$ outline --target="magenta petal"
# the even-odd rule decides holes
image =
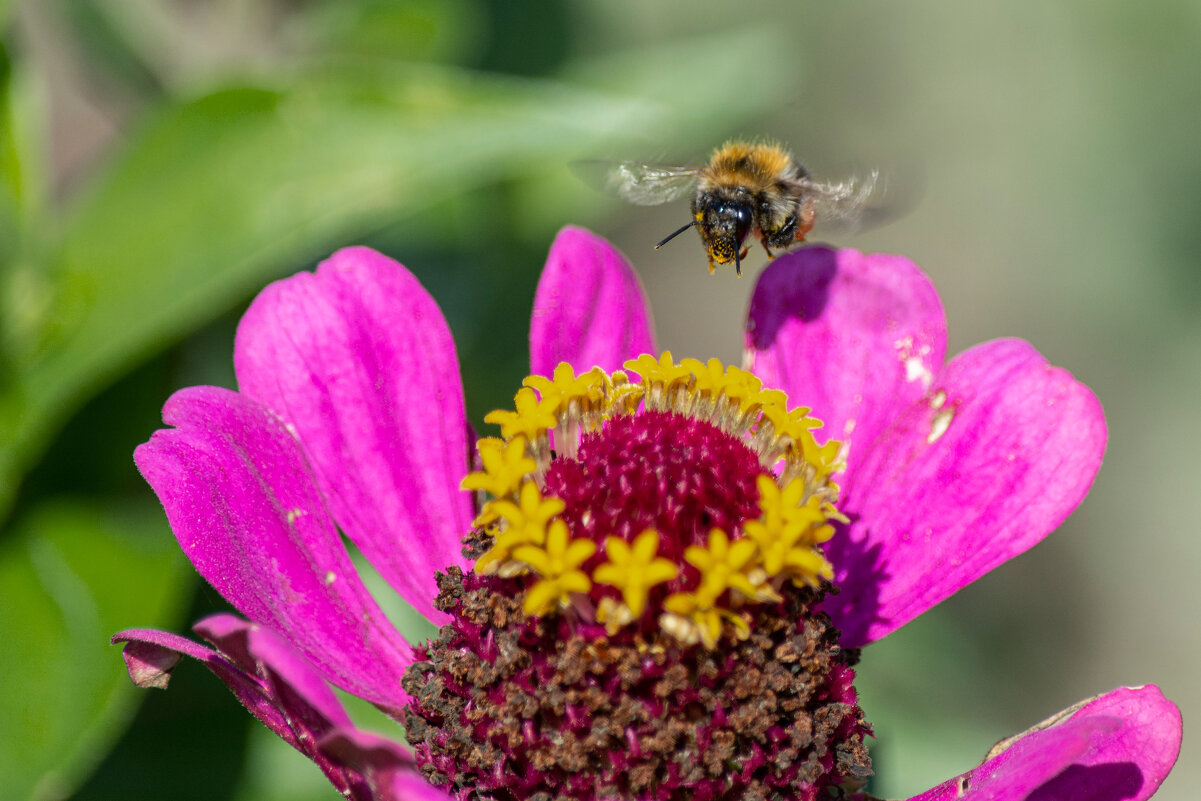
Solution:
[[[936,379],[930,395],[910,407],[875,442],[845,481],[841,508],[853,522],[827,545],[840,593],[825,604],[849,647],[858,647],[882,637],[1007,560],[1027,550],[1056,528],[1081,502],[1101,464],[1107,433],[1103,412],[1095,396],[1065,370],[1051,366],[1030,344],[1019,340],[999,340],[976,346],[952,360]]]
[[[171,633],[152,630],[130,630],[114,635],[112,642],[125,642],[124,656],[134,682],[140,686],[166,687],[167,672],[147,680],[155,665],[169,672],[183,655],[196,659],[222,680],[249,711],[279,737],[316,763],[338,790],[351,799],[371,798],[366,780],[354,771],[320,753],[313,745],[331,731],[350,725],[349,718],[333,693],[317,671],[294,649],[275,633],[229,615],[216,615],[198,624],[197,628],[220,633],[221,650],[216,651]],[[234,653],[224,652],[224,646],[230,646]]]
[[[945,359],[946,317],[934,286],[915,264],[900,256],[811,247],[777,257],[759,278],[749,307],[745,343],[745,365],[769,386],[786,391],[791,405],[808,406],[825,425],[820,440],[837,439],[845,443],[848,468],[852,473],[865,450],[897,413],[922,396]]]
[[[388,769],[409,768],[416,769],[416,762],[412,754],[397,742],[377,734],[356,729],[349,721],[346,725],[330,732],[319,745],[320,749],[328,754],[336,756],[346,764],[361,772],[365,772],[370,769]]]
[[[218,652],[175,634],[147,629],[136,629],[119,632],[112,639],[112,643],[125,643],[123,654],[132,680],[138,686],[165,689],[170,673],[184,655],[200,662],[226,684],[244,706],[271,730],[295,748],[300,748],[300,742],[288,723],[286,714],[270,695],[262,680],[243,671]],[[147,681],[148,665],[164,666],[164,673],[153,681]]]
[[[385,777],[387,783],[376,787],[377,797],[380,801],[449,801],[452,797],[443,790],[429,784],[421,774],[408,771],[394,771]]]
[[[266,676],[271,683],[274,697],[280,698],[285,695],[301,700],[305,720],[313,731],[325,731],[337,726],[349,725],[351,721],[324,677],[294,648],[274,631],[243,620],[231,614],[216,614],[201,620],[192,627],[195,631],[243,670],[252,675]]]
[[[559,362],[568,362],[579,372],[598,366],[609,372],[620,369],[624,361],[655,350],[650,313],[641,284],[626,258],[604,239],[582,228],[569,226],[561,230],[553,243],[536,292],[530,330],[531,374],[551,376]]]
[[[175,429],[161,430],[135,451],[135,461],[163,504],[176,538],[201,575],[248,618],[280,632],[334,683],[383,706],[396,709],[406,700],[398,678],[412,661],[412,650],[387,620],[361,582],[328,515],[296,439],[271,412],[233,391],[210,387],[196,387],[177,392],[164,406],[164,421]]]
[[[185,655],[208,665],[213,664],[228,669],[233,667],[215,651],[174,633],[150,629],[131,629],[116,633],[111,639],[111,644],[126,643],[123,654],[131,679],[137,687],[166,689],[172,672]]]
[[[356,771],[366,778],[373,792],[372,798],[376,801],[449,801],[450,794],[431,785],[420,772],[412,755],[395,741],[367,732],[351,728],[343,728],[330,733],[318,744],[318,748],[332,759]]]
[[[362,247],[339,250],[314,273],[302,273],[270,285],[259,295],[241,320],[236,340],[235,365],[241,391],[273,410],[296,430],[337,523],[389,583],[420,613],[440,623],[447,617],[434,609],[435,571],[464,563],[459,540],[470,528],[473,517],[470,494],[458,488],[467,470],[468,443],[461,383],[453,339],[437,304],[402,265],[372,250]]]
[[[910,801],[1041,801],[1144,801],[1155,793],[1177,759],[1181,738],[1181,719],[1179,711],[1153,684],[1139,688],[1120,688],[1067,710],[1025,733],[999,745],[979,767],[910,799]]]

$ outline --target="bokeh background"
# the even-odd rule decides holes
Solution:
[[[935,278],[948,312],[952,353],[993,336],[1023,336],[1094,388],[1107,409],[1111,437],[1105,466],[1084,506],[1047,541],[866,652],[860,671],[863,704],[877,731],[875,794],[904,798],[973,766],[993,743],[1084,697],[1124,684],[1159,683],[1190,719],[1201,713],[1199,584],[1201,501],[1201,5],[1194,1],[780,2],[708,0],[687,5],[621,0],[257,0],[12,0],[0,3],[0,588],[0,798],[334,799],[319,772],[256,725],[204,669],[184,664],[167,693],[133,690],[109,636],[121,627],[153,625],[185,632],[191,620],[224,607],[179,554],[155,498],[136,473],[130,451],[157,427],[160,406],[174,388],[203,382],[234,386],[230,359],[235,321],[259,286],[312,265],[341,244],[369,243],[402,260],[436,295],[457,335],[472,419],[507,401],[525,372],[528,313],[537,275],[556,229],[580,222],[612,239],[631,257],[650,294],[661,344],[678,354],[738,361],[741,318],[763,256],[752,249],[747,277],[706,274],[701,246],[691,234],[657,253],[650,246],[687,219],[685,207],[627,208],[579,180],[568,165],[593,157],[700,161],[727,136],[767,136],[786,142],[819,177],[885,168],[903,200],[891,222],[837,243],[909,255]],[[1189,740],[1159,799],[1192,799],[1201,776],[1196,742]]]

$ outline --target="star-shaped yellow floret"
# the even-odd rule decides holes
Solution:
[[[660,536],[656,530],[648,529],[636,537],[632,545],[617,537],[606,538],[605,551],[609,561],[597,567],[593,574],[595,582],[614,586],[621,590],[623,599],[634,619],[640,617],[645,609],[650,588],[674,578],[678,575],[678,567],[668,559],[657,556]]]
[[[818,467],[818,477],[825,477],[842,468],[841,456],[842,450],[842,442],[832,440],[821,446],[816,446],[815,442],[810,438],[815,452],[812,456],[807,453],[806,460]]]
[[[807,416],[810,410],[805,407],[798,407],[789,411],[783,404],[770,403],[764,405],[762,411],[765,418],[771,422],[776,436],[785,437],[799,443],[814,443],[810,430],[820,428],[824,425],[820,420]]]
[[[719,359],[711,358],[706,362],[691,358],[681,359],[681,366],[687,369],[696,379],[695,390],[706,392],[715,397],[723,392],[729,382],[725,367]]]
[[[674,362],[670,351],[666,351],[657,359],[649,354],[643,354],[635,359],[626,361],[623,365],[626,369],[636,373],[641,377],[644,383],[651,384],[657,383],[670,387],[680,381],[690,379],[692,375],[691,371],[685,367]]]
[[[753,402],[759,405],[760,408],[765,410],[769,408],[778,409],[787,409],[787,395],[782,390],[774,389],[768,389],[766,390],[759,390],[754,394]],[[807,413],[807,408],[802,411]]]
[[[704,601],[713,602],[728,588],[734,589],[751,599],[756,595],[757,589],[746,574],[757,552],[756,543],[746,537],[731,542],[727,534],[720,529],[714,529],[710,532],[707,547],[689,546],[685,551],[684,558],[701,572],[701,582],[696,591],[696,596]]]
[[[732,400],[737,402],[741,411],[745,412],[764,402],[764,396],[773,397],[762,390],[762,381],[752,373],[732,365],[727,368],[727,382],[724,393]],[[783,395],[778,389],[768,392],[778,392]]]
[[[524,545],[514,549],[512,557],[529,565],[541,578],[527,590],[522,609],[529,615],[543,616],[557,606],[566,603],[572,593],[586,593],[591,587],[591,580],[579,567],[596,552],[597,546],[592,540],[584,539],[569,540],[569,533],[566,524],[561,520],[554,520],[549,527],[544,546]]]
[[[494,410],[485,416],[485,422],[500,425],[502,437],[508,438],[521,435],[533,440],[556,425],[557,419],[554,413],[558,402],[554,400],[540,401],[533,389],[524,386],[514,395],[515,411],[504,409]]]
[[[535,524],[545,527],[549,521],[564,510],[565,502],[560,498],[554,496],[547,498],[543,497],[539,488],[532,480],[521,485],[518,503],[504,499],[491,500],[488,505],[497,517],[505,520],[509,528],[520,528]]]
[[[505,499],[494,500],[486,504],[480,519],[487,518],[491,521],[504,520],[504,526],[496,533],[493,546],[478,558],[474,570],[480,574],[490,574],[505,566],[515,548],[526,544],[542,546],[546,543],[548,523],[565,509],[565,504],[562,499],[555,497],[543,498],[535,482],[527,481],[520,487],[520,498],[518,503]]]
[[[556,410],[565,408],[571,400],[578,400],[583,406],[590,406],[601,401],[604,395],[604,388],[607,377],[603,371],[598,368],[594,368],[576,377],[571,365],[566,362],[562,362],[556,366],[552,379],[537,375],[531,375],[524,379],[523,385],[537,390],[543,403],[553,403]]]
[[[616,371],[611,376],[607,390],[606,407],[605,411],[609,414],[633,414],[645,394],[645,390],[641,383],[632,382],[627,374],[623,371]]]
[[[729,610],[717,607],[710,600],[696,593],[676,593],[664,600],[665,615],[661,619],[662,627],[684,644],[691,644],[699,641],[708,649],[716,648],[724,620],[732,623],[738,636],[744,638],[749,635],[749,626],[745,619]]]
[[[821,498],[815,496],[802,506],[801,502],[805,491],[805,481],[800,478],[794,479],[782,491],[771,477],[760,475],[758,479],[762,516],[757,520],[744,523],[745,534],[758,545],[764,571],[771,577],[785,573],[813,585],[818,576],[831,578],[831,568],[816,545],[828,540],[833,534],[833,527],[826,524],[827,517]]]
[[[523,480],[537,469],[535,461],[526,455],[526,440],[519,436],[507,442],[501,439],[491,437],[480,439],[477,446],[483,468],[482,472],[471,473],[464,477],[460,487],[465,490],[483,490],[497,497],[506,496],[516,491]]]

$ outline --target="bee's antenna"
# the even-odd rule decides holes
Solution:
[[[658,250],[659,249],[668,242],[677,236],[690,228],[699,224],[699,221],[694,220],[683,226],[671,234],[654,246],[654,249]]]

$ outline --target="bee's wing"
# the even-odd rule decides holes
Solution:
[[[797,179],[802,196],[813,201],[818,225],[824,230],[837,229],[849,233],[880,223],[895,213],[895,209],[891,209],[888,187],[879,170],[872,170],[864,174],[839,182],[820,182],[807,176]]]
[[[696,184],[701,167],[672,166],[625,161],[604,165],[604,189],[633,204],[646,206],[663,204],[677,199],[687,194]]]
[[[845,181],[818,181],[806,176],[796,180],[800,195],[812,201],[818,226],[823,235],[832,233],[853,234],[878,226],[908,214],[918,202],[920,190],[908,185],[906,191],[898,191],[894,174],[887,177],[875,168],[871,171]]]

